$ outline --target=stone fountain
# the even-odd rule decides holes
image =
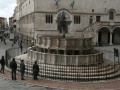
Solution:
[[[106,64],[105,60],[103,57],[103,53],[99,52],[99,51],[94,49],[92,43],[92,37],[86,37],[86,38],[78,36],[70,36],[65,35],[65,28],[66,26],[71,24],[72,21],[66,19],[66,14],[63,10],[63,12],[61,12],[60,16],[56,22],[57,24],[61,26],[62,30],[62,37],[59,35],[47,35],[37,36],[37,44],[34,46],[28,48],[27,53],[27,61],[28,59],[31,63],[37,60],[39,64],[40,68],[40,77],[43,78],[56,79],[63,80],[82,81],[90,80],[94,80],[98,79],[98,76],[102,76],[99,79],[103,80],[108,72],[112,74],[114,72],[110,69],[112,69],[114,68],[109,67],[109,64]],[[105,69],[106,70],[110,70],[106,73]],[[113,70],[118,70],[118,68],[116,68]],[[112,75],[109,77],[108,77],[109,79]]]

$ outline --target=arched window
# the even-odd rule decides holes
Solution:
[[[109,20],[113,20],[114,18],[114,13],[115,12],[111,11],[109,13]]]

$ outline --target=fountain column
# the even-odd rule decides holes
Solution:
[[[110,41],[109,45],[113,45],[112,40],[112,32],[110,32]]]

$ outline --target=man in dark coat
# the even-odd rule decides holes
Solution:
[[[16,80],[16,74],[17,64],[15,60],[15,58],[13,58],[13,59],[10,63],[10,67],[12,70],[12,80]]]
[[[25,65],[23,60],[21,60],[20,68],[21,74],[21,80],[25,80],[24,77],[25,69]]]
[[[4,73],[5,61],[4,56],[2,56],[0,63],[1,61],[1,68],[0,72]]]
[[[39,67],[37,63],[37,61],[35,61],[35,63],[33,65],[33,72],[34,80],[37,80],[37,77],[39,73]]]

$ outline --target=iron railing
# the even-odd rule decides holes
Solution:
[[[66,65],[68,66],[61,64],[47,64],[46,62],[42,63],[41,64],[39,60],[38,63],[40,69],[39,72],[39,78],[48,79],[56,80],[73,81],[80,82],[84,81],[82,82],[94,81],[107,80],[119,77],[120,75],[119,58],[120,54],[119,53],[118,57],[114,56],[114,52],[110,51],[104,51],[106,50],[100,52],[102,52],[103,53],[104,63],[99,63],[95,65],[88,65],[90,66],[84,65],[77,66],[73,65]],[[6,50],[6,64],[9,69],[9,65],[12,58],[21,54],[18,50],[20,48],[11,48],[13,49]],[[31,60],[29,61],[25,61],[26,68],[25,69],[25,74],[28,76],[32,76],[33,74],[33,68],[32,68],[34,63],[35,62]],[[18,73],[20,73],[20,59],[16,59],[18,68],[17,69]]]

